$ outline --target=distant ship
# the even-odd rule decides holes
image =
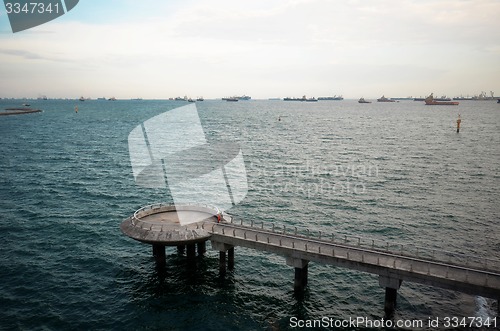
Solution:
[[[225,97],[221,99],[229,102],[237,102],[240,100],[236,97]]]
[[[410,96],[411,97],[394,97],[390,98],[391,100],[400,101],[410,100],[414,100],[414,98]]]
[[[198,101],[204,101],[204,98],[203,97],[199,97],[195,100]]]
[[[458,105],[459,103],[460,102],[454,101],[440,101],[436,99],[433,97],[433,93],[432,93],[427,97],[425,99],[425,104],[428,105]],[[443,98],[438,98],[441,99]]]
[[[450,98],[446,96],[442,96],[438,98],[434,98],[435,101],[451,101],[451,98]]]
[[[493,91],[490,91],[491,96],[487,96],[486,94],[487,93],[483,91],[477,96],[472,97],[471,100],[478,101],[488,101],[495,100],[494,93]]]
[[[104,97],[98,97],[97,100],[102,101],[107,99]]]
[[[377,102],[395,102],[395,100],[389,99],[387,98],[383,95],[381,98],[377,99]]]
[[[301,98],[293,98],[287,97],[282,100],[287,101],[301,101],[312,102],[316,102],[319,100],[313,97],[311,98],[307,98],[305,95]]]
[[[442,97],[437,97],[432,100],[436,101],[451,101],[451,98],[450,98],[446,96],[440,96]],[[428,98],[418,97],[420,98],[415,98],[412,100],[417,101],[424,101]]]
[[[338,96],[334,95],[333,97],[318,97],[318,100],[342,100],[345,99],[341,96]]]
[[[362,96],[358,101],[358,103],[371,103],[371,101],[366,101]]]
[[[85,99],[82,95],[79,99],[79,101],[83,101],[81,102],[85,101]]]
[[[466,97],[461,96],[459,97],[453,97],[453,100],[473,100],[473,98],[468,96]]]
[[[236,102],[237,101],[242,100],[251,100],[251,97],[246,95],[241,95],[243,96],[238,96],[226,97],[222,98],[222,100],[231,101],[235,101],[232,99],[236,99]],[[230,99],[232,100],[228,100],[229,99]]]
[[[116,101],[116,98],[114,97],[112,97],[107,100],[111,101]]]

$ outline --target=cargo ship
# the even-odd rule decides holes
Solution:
[[[432,93],[427,97],[425,99],[425,104],[428,105],[457,105],[460,103],[456,101],[439,101],[439,100],[434,98],[433,95],[433,93]]]
[[[377,99],[377,102],[395,102],[397,101],[387,98],[383,95],[381,98]]]

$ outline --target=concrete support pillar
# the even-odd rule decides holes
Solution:
[[[308,266],[303,267],[305,268],[295,268],[294,288],[294,292],[298,292],[299,293],[304,291],[307,285],[308,275]]]
[[[402,280],[388,276],[379,275],[379,285],[385,288],[385,295],[384,310],[387,317],[391,317],[394,313],[396,307],[397,301],[397,290],[401,287]]]
[[[295,293],[302,293],[307,285],[308,279],[308,265],[309,261],[295,258],[291,257],[287,257],[286,260],[287,265],[291,266],[295,268],[294,287]]]
[[[386,287],[385,290],[385,294],[384,311],[387,317],[388,316],[392,316],[394,312],[396,307],[397,299],[397,289]]]
[[[228,269],[232,271],[233,269],[234,271],[234,247],[233,247],[229,249],[228,248],[227,254],[228,252]]]
[[[158,266],[164,266],[166,263],[166,259],[165,246],[160,244],[154,244],[152,245],[153,249],[153,255],[155,259]]]
[[[190,259],[195,259],[196,255],[196,244],[192,243],[194,244],[188,244],[187,247],[187,258]]]
[[[228,252],[230,257],[229,260],[229,267],[230,269],[234,268],[234,246],[219,242],[215,241],[211,241],[211,245],[213,250],[218,250],[220,259],[219,262],[219,270],[221,275],[224,275],[226,272],[226,252]]]
[[[219,254],[219,271],[221,275],[224,275],[226,272],[226,252],[224,251],[220,251]]]
[[[180,255],[184,254],[184,252],[186,247],[185,245],[178,245],[177,248],[178,254],[182,254]]]
[[[201,242],[197,243],[197,251],[199,256],[201,256],[205,254],[206,250],[206,242],[204,241],[205,242]]]

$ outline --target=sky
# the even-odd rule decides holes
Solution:
[[[257,100],[275,97],[327,96],[342,95],[346,98],[360,98],[423,96],[430,94],[454,96],[478,94],[482,91],[500,93],[500,0],[292,0],[140,0],[81,0],[75,8],[57,19],[22,32],[12,33],[4,6],[0,10],[0,97],[36,97],[44,95],[50,98],[104,97],[158,99],[180,96],[214,98],[246,94]]]

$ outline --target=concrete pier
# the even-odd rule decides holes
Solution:
[[[195,245],[197,245],[197,251],[199,256],[201,256],[205,254],[206,250],[206,241],[202,241],[204,242],[199,242]]]
[[[153,255],[157,264],[161,266],[166,264],[165,246],[172,246],[177,247],[178,253],[182,255],[186,250],[186,255],[188,259],[195,259],[197,247],[199,255],[203,255],[206,250],[206,241],[210,238],[210,233],[199,226],[200,222],[217,223],[220,211],[214,207],[203,205],[192,205],[188,204],[184,205],[176,206],[169,204],[157,204],[144,207],[138,210],[130,217],[123,221],[120,227],[123,233],[136,240],[152,245],[153,249]]]
[[[299,259],[291,257],[286,257],[286,264],[290,266],[294,267],[295,272],[294,283],[294,293],[298,294],[302,293],[305,289],[307,285],[308,279],[308,267],[309,261],[307,260]]]
[[[242,221],[237,224],[233,223],[233,219],[226,215],[221,219],[220,214],[214,214],[215,209],[189,205],[182,207],[158,204],[144,207],[120,224],[123,233],[136,240],[153,245],[153,254],[158,264],[165,263],[165,246],[176,246],[182,252],[187,248],[187,256],[191,258],[195,255],[197,246],[199,256],[206,251],[205,242],[210,239],[212,249],[219,252],[219,270],[221,275],[234,268],[234,250],[236,245],[280,255],[286,257],[286,264],[294,268],[294,293],[302,293],[307,286],[309,262],[333,265],[378,275],[380,286],[385,289],[384,310],[387,316],[392,316],[396,308],[398,291],[403,281],[423,284],[474,295],[500,300],[500,260],[435,250],[428,251],[424,248],[386,242],[378,243],[372,239],[366,240],[360,237],[348,238],[345,234],[340,235],[333,233],[326,235],[319,232],[319,236],[313,237],[309,231],[304,235],[297,234],[297,229],[276,228],[272,223],[266,230],[263,223],[255,227],[253,221],[248,226],[244,226]],[[192,218],[193,222],[186,225],[180,225],[178,213]]]
[[[5,111],[0,111],[0,116],[13,115],[25,114],[41,112],[42,110],[37,109],[25,108],[6,108]]]
[[[224,275],[226,272],[226,251],[219,251],[219,271],[220,275]]]
[[[152,245],[153,251],[153,255],[156,261],[157,265],[162,266],[164,266],[166,263],[166,259],[165,246],[161,244],[154,244]]]
[[[384,310],[387,318],[393,316],[397,303],[397,292],[400,287],[402,283],[402,280],[384,275],[379,275],[379,285],[385,289],[385,295]]]
[[[188,244],[187,246],[186,244],[187,250],[187,258],[190,259],[194,259],[196,256],[196,244]]]
[[[219,251],[219,271],[221,275],[225,275],[227,268],[232,271],[234,268],[234,246],[219,242],[215,241],[211,241],[213,250]]]
[[[234,270],[234,247],[232,247],[227,251],[228,255],[228,268],[230,271]]]

